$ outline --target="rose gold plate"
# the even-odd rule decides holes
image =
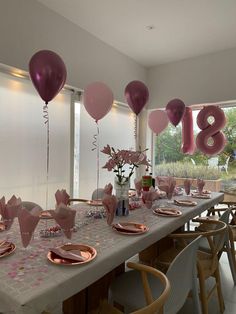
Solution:
[[[93,206],[103,206],[102,201],[103,200],[91,200],[87,202],[88,205]]]
[[[16,247],[14,243],[10,242],[6,242],[6,244],[9,244],[9,247],[4,253],[0,254],[0,258],[5,257],[9,255],[15,251]],[[3,242],[0,242],[0,249],[1,247],[1,243]]]
[[[69,259],[63,258],[50,251],[48,252],[47,257],[49,260],[51,262],[55,264],[60,265],[70,266],[79,265],[87,263],[91,261],[96,257],[97,253],[97,251],[92,247],[87,245],[79,244],[66,244],[59,247],[62,248],[64,250],[69,251],[80,250],[81,256],[86,259],[85,260],[80,262],[78,261],[74,261]]]
[[[0,222],[0,232],[3,231],[5,231],[5,227],[6,228],[4,223],[2,222]]]
[[[52,215],[51,214],[48,210],[46,210],[42,211],[42,213],[40,215],[40,219],[53,219]]]
[[[198,203],[190,200],[184,199],[177,199],[179,200],[174,200],[174,204],[180,206],[196,206],[197,204]]]
[[[156,208],[153,210],[153,214],[164,217],[178,217],[182,215],[182,212],[179,210],[172,208],[165,207],[167,208],[160,207],[162,208]],[[168,210],[170,212],[172,212],[172,214],[168,214]],[[160,211],[162,212],[158,212],[158,209],[162,210]],[[164,213],[164,211],[167,211],[167,213]]]
[[[205,199],[210,199],[211,197],[211,195],[209,194],[195,194],[193,192],[191,196],[194,198]]]
[[[130,235],[139,235],[144,233],[148,231],[149,229],[148,227],[143,224],[132,222],[121,222],[117,224],[113,224],[112,227],[113,230],[121,234]]]

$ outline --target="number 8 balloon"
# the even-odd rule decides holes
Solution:
[[[197,136],[196,141],[196,145],[199,150],[205,154],[210,156],[218,154],[223,151],[224,147],[226,143],[226,139],[224,133],[220,130],[224,128],[226,121],[225,115],[222,109],[217,106],[211,105],[203,108],[199,113],[197,117],[197,124],[201,130]],[[214,121],[211,125],[208,121],[208,118],[212,116],[214,119]],[[210,138],[212,138],[214,144],[210,144],[209,141]]]

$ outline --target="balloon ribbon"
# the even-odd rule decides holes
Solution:
[[[44,123],[47,127],[47,139],[46,148],[47,153],[46,162],[46,209],[48,209],[48,190],[49,172],[49,139],[49,117],[48,108],[48,104],[47,101],[43,107],[43,118],[45,119]]]
[[[99,174],[100,176],[99,169],[99,163],[100,165],[99,156],[99,128],[98,123],[96,120],[97,128],[97,133],[93,135],[94,142],[93,140],[92,144],[93,146],[92,151],[98,150],[97,151],[96,161],[97,163],[97,183],[96,181],[97,189],[97,200],[98,198],[99,179]]]

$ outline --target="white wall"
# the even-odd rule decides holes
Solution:
[[[146,69],[138,64],[134,61],[96,38],[63,17],[50,10],[35,0],[1,0],[0,13],[0,62],[8,65],[17,67],[26,70],[28,69],[28,61],[35,52],[42,49],[50,49],[60,54],[66,64],[68,72],[67,84],[75,86],[83,89],[87,84],[98,80],[107,83],[113,91],[116,100],[124,101],[123,92],[125,87],[129,81],[136,79],[146,81]]]
[[[236,48],[229,50],[176,62],[158,66],[149,69],[148,74],[148,84],[151,98],[149,102],[149,108],[164,107],[168,101],[174,98],[181,98],[187,105],[203,103],[223,101],[232,100],[236,100]]]

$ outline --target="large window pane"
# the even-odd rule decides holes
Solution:
[[[43,117],[43,102],[37,94],[30,81],[16,78],[4,74],[0,74],[0,139],[1,150],[0,163],[0,196],[5,195],[7,200],[13,193],[25,200],[33,201],[39,204],[44,208],[46,203],[46,128]],[[70,173],[70,94],[62,92],[56,99],[49,103],[50,129],[50,157],[49,180],[49,208],[54,207],[55,203],[54,192],[59,188],[64,188],[69,189]]]

